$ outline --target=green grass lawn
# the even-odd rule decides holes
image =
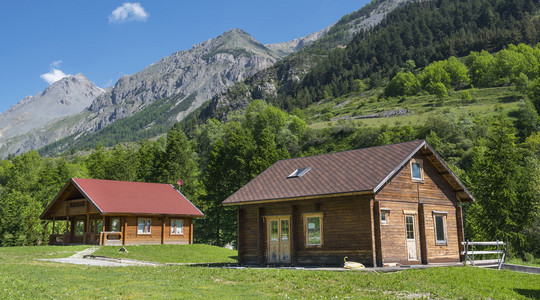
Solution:
[[[237,262],[237,251],[218,247],[200,244],[193,245],[152,245],[130,246],[124,246],[128,251],[128,253],[118,251],[122,246],[104,246],[97,250],[93,255],[100,256],[105,256],[113,258],[124,258],[131,259],[164,263],[201,263],[205,264],[210,263],[217,263],[224,264]]]
[[[67,298],[71,299],[106,298],[120,299],[135,298],[223,298],[227,299],[262,298],[282,299],[287,298],[416,298],[511,299],[529,299],[540,298],[540,275],[481,269],[470,267],[456,267],[434,268],[422,270],[407,270],[391,273],[379,273],[355,271],[340,272],[280,269],[231,269],[177,266],[100,267],[62,264],[53,262],[38,261],[34,258],[66,257],[84,248],[84,246],[68,247],[42,246],[44,247],[24,247],[0,248],[0,299]]]

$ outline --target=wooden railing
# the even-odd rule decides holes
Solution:
[[[101,233],[84,233],[85,237],[84,238],[85,244],[91,244],[100,245],[101,243]]]
[[[469,262],[474,266],[479,265],[486,267],[496,267],[500,270],[502,268],[502,264],[506,262],[508,247],[508,243],[500,241],[476,242],[472,241],[462,242],[466,249],[461,254],[465,256],[465,265]],[[498,255],[496,260],[476,260],[474,255],[494,255]],[[476,250],[474,246],[496,246],[496,249],[488,250]],[[489,264],[494,261],[497,264]]]
[[[122,245],[122,232],[101,232],[101,245]]]

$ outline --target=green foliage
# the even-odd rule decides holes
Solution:
[[[407,95],[414,95],[418,93],[419,89],[419,83],[415,75],[410,72],[398,72],[392,79],[386,87],[384,91],[385,95],[391,97]]]
[[[507,119],[499,117],[492,123],[486,140],[473,149],[472,164],[468,174],[470,182],[470,188],[477,201],[471,205],[468,215],[468,230],[472,238],[479,240],[497,240],[510,241],[513,248],[520,256],[524,257],[524,249],[528,246],[524,230],[532,221],[534,203],[538,201],[538,194],[531,187],[531,174],[530,164],[523,164],[529,159],[537,160],[538,158],[525,156],[518,147],[513,128]]]
[[[492,86],[494,81],[493,76],[492,68],[494,59],[492,55],[483,49],[481,52],[476,52],[472,51],[466,58],[466,64],[469,69],[472,84],[477,87],[488,87]]]
[[[169,132],[167,136],[167,142],[165,151],[161,156],[161,162],[159,166],[158,165],[159,171],[158,181],[162,183],[169,183],[178,187],[176,182],[181,179],[183,183],[181,190],[184,195],[189,198],[194,199],[200,194],[200,189],[198,175],[199,175],[198,166],[196,159],[196,154],[193,150],[191,143],[180,128],[179,124],[176,124]]]

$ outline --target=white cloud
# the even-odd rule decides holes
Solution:
[[[121,6],[117,8],[113,11],[109,17],[109,23],[124,23],[130,21],[140,21],[144,22],[148,19],[149,15],[142,6],[138,3],[130,3],[126,2]]]
[[[65,77],[70,76],[69,74],[66,74],[58,68],[62,62],[63,61],[59,60],[57,61],[53,61],[50,65],[50,70],[48,73],[42,74],[39,76],[49,84],[51,84]]]

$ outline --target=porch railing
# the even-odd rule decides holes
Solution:
[[[84,236],[85,244],[91,244],[100,245],[101,243],[101,233],[84,233],[85,237]]]
[[[101,232],[101,245],[122,245],[122,232],[112,232],[108,231],[110,232]]]

